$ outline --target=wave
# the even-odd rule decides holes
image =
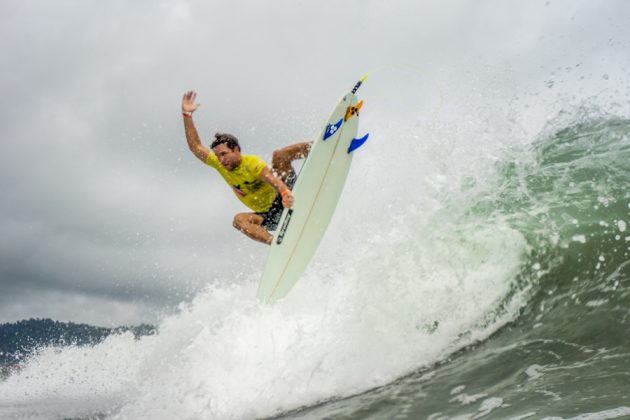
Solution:
[[[288,298],[273,307],[262,307],[254,300],[259,268],[243,268],[247,274],[212,283],[191,302],[181,305],[177,314],[163,318],[157,334],[136,340],[130,333],[107,337],[104,342],[90,348],[68,347],[42,349],[23,369],[0,384],[0,406],[12,411],[27,403],[31,417],[58,411],[67,417],[100,416],[115,418],[253,418],[266,417],[359,394],[449,363],[450,358],[477,342],[498,349],[508,335],[513,343],[535,341],[544,333],[584,346],[627,345],[627,339],[601,331],[621,330],[628,317],[628,194],[630,121],[603,117],[581,121],[542,136],[539,141],[494,160],[479,152],[471,168],[471,155],[459,155],[453,166],[438,167],[430,152],[444,154],[443,146],[417,151],[428,144],[402,145],[399,156],[365,159],[358,165],[367,187],[354,184],[336,213],[354,213],[355,225],[366,226],[359,232],[337,217],[314,262]],[[357,214],[354,204],[367,194],[380,204]],[[409,177],[409,167],[424,168],[426,177]],[[394,186],[382,177],[383,171],[398,182]],[[507,331],[519,326],[523,329],[515,337]],[[544,364],[532,374],[547,372]],[[459,405],[438,399],[447,407]],[[465,362],[458,374],[466,375]]]

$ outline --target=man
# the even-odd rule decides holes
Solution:
[[[296,179],[296,175],[291,163],[294,160],[306,157],[310,149],[310,143],[306,142],[292,145],[273,152],[272,163],[273,171],[269,169],[263,160],[254,155],[242,155],[238,139],[232,135],[224,133],[216,133],[210,148],[203,146],[193,122],[192,115],[200,105],[195,102],[197,94],[193,91],[189,91],[184,94],[182,101],[182,109],[186,138],[191,152],[204,163],[216,169],[233,190],[239,200],[254,212],[235,214],[233,226],[256,241],[271,244],[273,237],[269,232],[276,229],[284,207],[290,208],[293,204],[293,196],[291,190]]]

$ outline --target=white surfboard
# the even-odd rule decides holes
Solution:
[[[360,139],[356,139],[359,117],[358,110],[361,106],[355,94],[365,77],[357,83],[352,91],[344,96],[335,107],[321,133],[313,145],[293,188],[294,204],[293,208],[284,210],[279,223],[258,288],[257,297],[262,303],[272,303],[287,295],[306,268],[315,253],[335,210],[348,174],[354,150],[366,141],[367,135]]]

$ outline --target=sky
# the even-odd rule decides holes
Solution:
[[[269,161],[273,149],[315,136],[335,103],[365,72],[370,75],[361,92],[370,106],[362,117],[362,131],[370,131],[375,145],[365,153],[385,153],[389,127],[395,123],[418,128],[418,122],[439,122],[466,129],[462,122],[518,110],[514,122],[535,134],[550,117],[566,106],[593,98],[620,113],[627,112],[630,39],[630,3],[623,1],[457,1],[433,2],[369,0],[180,1],[4,0],[0,2],[0,138],[2,149],[0,156],[0,323],[39,317],[109,326],[153,321],[213,282],[232,281],[263,266],[267,248],[246,238],[231,227],[233,215],[244,210],[217,174],[194,158],[185,143],[180,108],[182,93],[194,88],[202,105],[193,117],[206,144],[217,130],[237,134],[246,153],[256,154]]]

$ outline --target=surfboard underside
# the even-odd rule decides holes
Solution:
[[[347,116],[349,107],[356,107],[358,102],[354,93],[349,93],[342,98],[334,109],[320,135],[313,145],[293,188],[294,204],[293,209],[285,209],[280,220],[258,288],[257,297],[262,303],[272,303],[288,294],[306,268],[317,249],[331,220],[340,197],[348,174],[352,158],[351,145],[356,136],[358,127],[358,112]]]

